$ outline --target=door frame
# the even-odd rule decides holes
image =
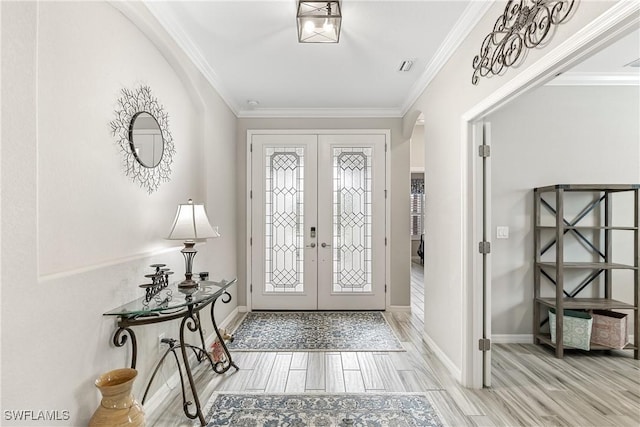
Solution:
[[[385,302],[385,309],[389,309],[392,287],[391,280],[390,257],[391,252],[389,231],[390,227],[390,202],[391,197],[390,190],[390,151],[391,137],[389,129],[299,129],[295,130],[289,129],[248,129],[246,136],[246,187],[245,191],[246,209],[246,249],[245,253],[246,265],[246,310],[252,312],[252,294],[251,290],[252,264],[252,205],[251,193],[252,189],[252,154],[251,143],[254,135],[354,135],[364,135],[368,134],[385,136],[385,177],[384,182],[386,194],[385,203],[385,217],[384,221],[386,241],[388,242],[385,247],[385,281],[386,285]]]
[[[478,235],[482,235],[478,228],[482,223],[482,207],[478,205],[477,193],[481,188],[482,183],[478,181],[477,149],[474,145],[474,124],[523,94],[553,79],[557,73],[572,67],[588,57],[596,51],[618,39],[640,25],[640,2],[620,1],[548,53],[463,114],[460,121],[461,131],[461,158],[466,166],[461,169],[463,188],[463,221],[462,225],[463,251],[463,264],[465,271],[463,277],[463,337],[463,361],[460,374],[463,386],[473,388],[483,388],[483,356],[477,345],[482,336],[483,318],[492,314],[483,312],[483,297],[482,275],[477,273],[482,270],[481,257],[477,257],[478,249]]]

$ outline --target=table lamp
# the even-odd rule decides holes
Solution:
[[[194,247],[196,240],[220,237],[220,234],[210,224],[203,204],[194,204],[190,198],[186,204],[179,204],[174,221],[167,239],[172,240],[184,240],[184,247],[181,251],[185,259],[185,280],[178,285],[181,288],[187,288],[196,287],[197,283],[192,278],[192,264],[197,251]]]

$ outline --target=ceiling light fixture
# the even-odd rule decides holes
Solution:
[[[325,1],[311,1],[297,0],[297,18],[298,40],[301,43],[339,43],[341,24],[341,10],[340,1],[335,0]]]

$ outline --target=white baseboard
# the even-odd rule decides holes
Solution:
[[[436,344],[427,334],[423,332],[422,336],[425,341],[430,348],[442,363],[452,376],[458,383],[462,384],[462,380],[461,371]]]
[[[491,334],[491,342],[497,344],[533,344],[533,334]]]
[[[178,371],[176,369],[173,374],[162,385],[146,402],[144,405],[145,412],[151,413],[158,409],[163,401],[176,387],[180,387],[180,379]],[[231,312],[223,321],[218,323],[218,328],[227,328],[227,327],[239,312],[241,312],[240,307],[236,306]],[[205,343],[207,347],[212,343],[215,337],[215,332],[212,332],[209,336],[205,338]],[[196,358],[194,352],[189,352],[189,363],[194,363]],[[188,381],[186,377],[184,381]]]
[[[403,306],[395,305],[391,305],[387,307],[386,311],[391,312],[403,312],[410,313],[411,311],[411,306]]]
[[[491,339],[492,344],[534,344],[534,339],[533,334],[492,334]],[[634,336],[629,334],[629,342],[634,343]]]
[[[250,311],[247,306],[237,306],[237,311],[241,313]]]

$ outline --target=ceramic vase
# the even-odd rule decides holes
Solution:
[[[101,405],[97,408],[89,422],[89,427],[141,427],[146,426],[144,412],[141,405],[137,402],[132,394],[132,387],[137,374],[136,369],[126,368],[111,371],[101,375],[95,382],[96,387],[100,390],[102,396]]]

